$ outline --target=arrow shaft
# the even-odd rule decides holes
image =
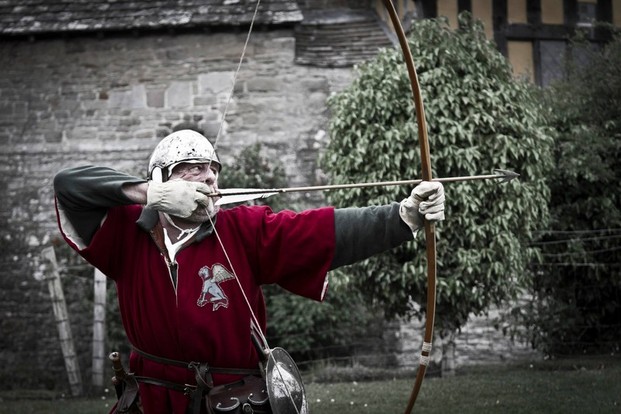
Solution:
[[[279,194],[299,192],[324,191],[343,189],[376,187],[410,185],[416,185],[421,183],[424,179],[415,179],[411,180],[406,180],[386,181],[362,183],[337,184],[329,185],[305,186],[284,188],[264,189],[234,189],[222,190],[218,192],[206,195],[210,197],[223,197],[237,195],[244,195]],[[445,183],[495,179],[509,180],[516,177],[517,174],[503,171],[503,173],[497,174],[436,178],[431,179],[430,181]]]

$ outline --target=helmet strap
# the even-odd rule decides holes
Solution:
[[[151,175],[151,180],[155,182],[162,183],[167,180],[168,176],[164,177],[164,175],[162,169],[158,167],[155,167],[152,172]]]

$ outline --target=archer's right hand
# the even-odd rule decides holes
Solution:
[[[206,207],[213,203],[209,196],[204,195],[212,192],[211,188],[205,183],[174,179],[161,183],[154,181],[149,181],[147,193],[147,207],[182,218],[189,218],[199,205]]]

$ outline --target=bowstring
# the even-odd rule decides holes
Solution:
[[[263,332],[244,289],[234,267],[222,240],[218,232],[215,227],[215,223],[211,217],[208,217],[214,233],[229,265],[240,290],[250,313],[252,320],[257,327],[257,331],[263,344],[267,347],[270,352],[267,355],[268,359],[271,359],[285,389],[288,397],[292,404],[296,414],[300,414],[300,413],[293,396],[277,362]]]
[[[252,321],[257,327],[257,331],[264,346],[267,346],[269,351],[268,356],[273,362],[277,372],[285,386],[288,396],[297,414],[301,414],[286,383],[277,362],[274,357],[270,347],[251,305],[249,300],[238,276],[222,240],[216,228],[213,218],[209,215],[209,221],[220,246],[230,267],[250,313]],[[238,64],[233,77],[230,91],[222,114],[222,118],[213,145],[214,153],[208,164],[208,168],[210,168],[216,153],[217,145],[222,133],[236,84],[247,49],[257,15],[261,0],[257,0],[251,21]]]
[[[250,24],[248,32],[245,41],[237,67],[233,77],[231,87],[222,115],[222,119],[219,126],[213,145],[214,149],[214,153],[217,148],[217,144],[221,135],[226,119],[231,101],[234,93],[234,89],[237,81],[246,52],[253,29],[256,18],[261,1],[262,0],[257,0],[257,1]],[[210,160],[209,167],[211,164],[212,160]]]
[[[237,67],[234,73],[230,89],[222,115],[222,118],[213,144],[214,152],[208,164],[208,168],[210,168],[216,153],[217,145],[222,133],[230,105],[234,92],[235,87],[248,46],[261,1],[257,1],[249,27]],[[209,215],[209,221],[220,246],[224,253],[227,261],[242,293],[245,302],[250,312],[252,320],[256,325],[261,340],[267,347],[268,343],[256,316],[234,268],[232,261],[216,228],[213,219]]]
[[[240,289],[245,302],[250,312],[252,320],[257,327],[257,330],[261,338],[265,345],[267,345],[267,340],[264,335],[262,331],[261,327],[255,314],[248,298],[236,272],[227,250],[224,246],[224,244],[218,232],[215,227],[215,223],[211,217],[208,218],[212,226],[215,235],[228,263]]]

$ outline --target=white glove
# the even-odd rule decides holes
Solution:
[[[424,181],[413,189],[411,195],[401,202],[399,211],[401,219],[411,228],[414,233],[424,225],[423,219],[433,223],[444,220],[444,205],[445,199],[443,186],[440,182]]]
[[[175,179],[162,183],[154,181],[149,181],[147,193],[147,207],[175,216],[183,218],[189,218],[199,205],[206,207],[209,211],[209,206],[213,210],[213,200],[209,197],[205,195],[212,192],[211,188],[205,183]]]

